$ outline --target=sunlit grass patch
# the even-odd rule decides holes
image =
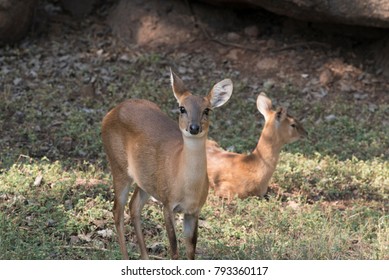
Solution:
[[[387,259],[389,255],[388,239],[386,235],[388,223],[388,216],[383,215],[381,211],[355,205],[345,210],[340,210],[334,205],[316,205],[282,202],[273,199],[269,201],[252,199],[237,202],[242,205],[225,206],[217,205],[221,202],[216,201],[212,209],[206,209],[214,212],[219,206],[223,210],[216,210],[216,218],[209,214],[207,229],[202,230],[214,238],[203,237],[201,244],[207,249],[201,249],[211,254],[204,257],[220,259],[220,256],[230,259]],[[235,210],[243,205],[247,211],[246,214]]]

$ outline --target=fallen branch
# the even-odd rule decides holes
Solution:
[[[326,48],[330,48],[331,47],[329,44],[325,43],[323,43],[315,41],[311,41],[309,42],[302,42],[291,44],[290,45],[279,48],[272,50],[272,52],[279,52],[283,51],[300,47],[305,47],[314,46]]]

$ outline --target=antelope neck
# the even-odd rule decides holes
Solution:
[[[206,160],[206,140],[207,136],[206,134],[200,137],[183,137],[182,163],[187,173],[191,173],[195,176],[201,176],[205,174],[207,169]]]
[[[268,164],[274,166],[277,164],[282,145],[277,137],[269,133],[262,133],[257,145],[253,153],[256,157],[263,160]]]

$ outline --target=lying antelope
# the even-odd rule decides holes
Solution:
[[[285,144],[293,142],[307,135],[302,125],[291,116],[288,115],[286,109],[281,107],[275,111],[272,108],[272,101],[262,92],[257,99],[257,107],[259,111],[265,118],[265,122],[263,130],[257,145],[253,152],[247,155],[240,154],[224,151],[213,141],[207,141],[207,148],[208,172],[210,182],[210,186],[214,188],[216,195],[226,198],[230,200],[234,197],[245,198],[249,196],[263,196],[267,191],[269,182],[276,167],[281,149]]]
[[[231,96],[233,87],[231,80],[227,79],[217,83],[206,97],[194,96],[188,91],[183,82],[177,75],[171,72],[171,83],[174,95],[179,105],[179,125],[162,112],[156,104],[145,100],[127,100],[115,107],[104,117],[102,125],[102,137],[104,148],[110,164],[113,179],[114,197],[113,213],[120,247],[124,259],[129,259],[125,243],[124,226],[124,210],[132,183],[137,183],[129,204],[130,212],[141,254],[141,259],[149,259],[141,227],[141,211],[150,195],[163,204],[163,213],[170,246],[171,259],[178,259],[177,243],[175,231],[175,212],[182,212],[184,216],[184,231],[187,259],[194,259],[197,239],[199,212],[206,200],[208,193],[208,185],[206,153],[206,142],[209,126],[209,111],[213,108],[223,105]]]

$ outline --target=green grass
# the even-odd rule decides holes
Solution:
[[[383,217],[380,212],[369,209],[356,203],[343,212],[331,207],[298,203],[290,204],[281,202],[276,199],[272,198],[268,201],[258,201],[252,198],[250,201],[238,202],[232,206],[222,207],[217,216],[212,216],[214,210],[207,207],[205,212],[210,211],[208,220],[211,225],[204,232],[214,237],[206,243],[207,252],[212,252],[211,258],[217,258],[222,255],[230,259],[370,259],[376,259],[387,258],[388,226],[388,217]]]
[[[253,198],[233,201],[229,204],[210,193],[201,215],[197,256],[201,259],[389,259],[389,200],[388,125],[384,122],[388,107],[387,103],[378,104],[374,112],[370,111],[367,103],[353,104],[344,96],[313,103],[304,100],[303,95],[289,86],[276,88],[268,93],[276,105],[289,100],[293,115],[303,115],[305,127],[310,134],[310,139],[286,146],[281,154],[280,161],[270,185],[269,200]],[[112,218],[113,193],[110,187],[111,181],[100,138],[100,122],[105,113],[114,105],[128,97],[146,98],[156,102],[173,118],[176,103],[170,89],[165,59],[155,54],[142,56],[134,65],[113,65],[121,74],[119,82],[100,86],[100,91],[94,96],[72,95],[68,93],[79,89],[73,78],[65,79],[63,89],[51,84],[44,84],[36,91],[26,89],[16,94],[16,89],[7,86],[0,94],[0,126],[2,130],[0,172],[0,259],[121,259]],[[239,152],[245,152],[254,149],[264,120],[255,107],[255,97],[244,84],[237,82],[234,86],[233,98],[223,108],[214,110],[210,136],[220,142],[223,147],[230,147]],[[160,205],[150,201],[143,210],[144,234],[152,255],[168,259],[168,244]],[[195,93],[207,92],[212,84],[225,77],[234,77],[233,73],[223,71],[223,75],[200,76],[189,82]],[[126,227],[127,242],[131,258],[139,258],[132,226],[129,222]],[[332,113],[338,117],[329,123],[323,118]],[[182,242],[182,227],[178,221],[177,234]],[[184,257],[183,241],[180,255]],[[152,72],[140,69],[159,69]]]
[[[358,161],[340,162],[317,158],[309,160],[303,165],[304,157],[283,152],[283,159],[274,177],[269,201],[252,198],[245,200],[235,200],[229,204],[211,194],[201,214],[199,246],[199,258],[218,259],[222,256],[226,259],[389,259],[389,218],[387,211],[388,192],[382,185],[388,183],[388,178],[380,178],[380,171],[388,169],[388,163],[378,161],[369,163]],[[113,195],[109,187],[110,179],[100,166],[85,163],[68,169],[59,162],[27,159],[27,162],[18,162],[1,174],[0,205],[0,227],[3,233],[0,237],[1,250],[0,259],[120,259],[111,212]],[[143,224],[148,245],[164,244],[155,254],[167,258],[167,240],[159,204],[149,203],[143,211]],[[129,224],[126,228],[133,258],[138,258],[133,229]],[[44,175],[40,185],[33,185],[38,175]],[[349,171],[350,164],[356,164],[360,172]],[[101,231],[113,230],[113,235],[103,236]],[[178,222],[178,234],[182,239],[182,228]],[[337,179],[325,180],[332,175]],[[317,174],[318,167],[322,171]]]

